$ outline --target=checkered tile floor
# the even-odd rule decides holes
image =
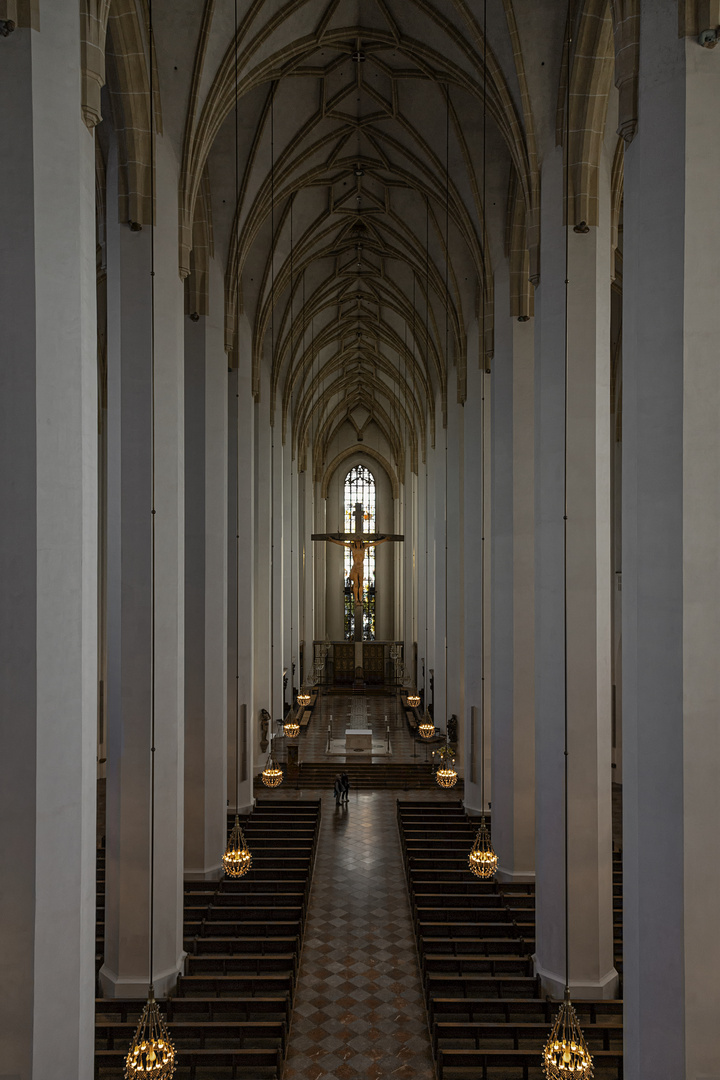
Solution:
[[[434,1072],[397,829],[395,803],[398,792],[352,792],[348,808],[335,810],[330,793],[324,793],[323,816],[293,1015],[284,1080],[377,1080],[381,1078],[433,1080]]]

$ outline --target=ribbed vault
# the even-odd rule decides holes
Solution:
[[[338,431],[353,425],[353,410],[362,404],[389,449],[402,479],[406,462],[414,470],[434,443],[436,414],[446,423],[449,403],[465,401],[468,363],[490,364],[493,352],[494,296],[488,213],[494,212],[496,256],[510,258],[510,312],[523,318],[532,313],[533,283],[539,279],[539,186],[535,126],[521,39],[512,2],[488,6],[488,27],[482,26],[482,5],[456,0],[256,0],[236,6],[228,0],[204,0],[184,132],[180,189],[180,271],[189,278],[188,309],[205,313],[204,263],[211,244],[225,262],[225,342],[231,365],[250,364],[256,401],[267,396],[271,422],[278,425],[302,471],[311,457],[320,476]],[[578,9],[578,39],[592,44],[573,64],[573,104],[597,86],[596,116],[602,118],[612,73],[612,47],[622,47],[622,19],[609,0],[589,0]],[[602,125],[578,114],[571,180],[576,211],[592,222],[598,141],[589,135]],[[490,181],[482,174],[484,158],[503,198],[482,206]],[[237,326],[243,316],[252,328],[248,355],[238,349]],[[548,51],[554,77],[561,74],[562,40]],[[478,355],[468,356],[468,328],[478,321]]]
[[[489,150],[505,158],[529,207],[534,184],[515,101],[491,46],[484,47],[481,27],[465,6],[422,0],[294,0],[284,4],[253,3],[241,11],[236,38],[224,10],[223,27],[229,38],[220,55],[220,9],[206,15],[197,56],[185,142],[182,185],[181,264],[190,267],[189,251],[206,169],[211,180],[235,147],[237,102],[238,196],[230,214],[213,204],[216,251],[223,234],[226,260],[226,347],[233,363],[251,363],[253,392],[258,400],[268,385],[270,414],[303,471],[310,457],[320,478],[337,432],[350,423],[361,445],[364,435],[354,418],[360,408],[382,434],[401,479],[407,463],[414,471],[434,442],[436,407],[445,423],[449,399],[464,401],[467,365],[492,353],[492,271],[482,203],[483,108],[486,99]],[[241,313],[252,327],[251,357],[237,356],[236,326]],[[467,356],[467,327],[478,318],[486,324],[478,356]]]

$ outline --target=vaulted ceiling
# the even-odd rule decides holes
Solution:
[[[369,421],[380,427],[402,476],[406,450],[413,469],[435,439],[436,412],[444,423],[449,402],[465,400],[467,368],[492,356],[493,256],[503,255],[515,220],[520,220],[523,248],[538,204],[536,139],[554,130],[558,85],[567,8],[563,2],[424,0],[208,0],[188,5],[183,34],[179,34],[176,6],[157,26],[161,85],[171,83],[179,68],[193,72],[187,91],[162,104],[165,124],[182,131],[180,265],[192,273],[200,222],[225,266],[226,346],[234,364],[251,364],[255,397],[267,397],[271,414],[301,465],[323,458],[339,427],[350,422],[361,437]],[[540,104],[532,115],[531,90]]]

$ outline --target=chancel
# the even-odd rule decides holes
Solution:
[[[0,0],[0,734],[0,1080],[118,1080],[122,1077],[471,1080],[716,1080],[720,1075],[720,798],[720,387],[716,312],[720,270],[720,10],[688,0]]]

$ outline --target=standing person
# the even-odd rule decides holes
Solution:
[[[338,774],[335,778],[333,792],[336,803],[336,808],[339,808],[343,795],[343,787],[340,775]]]
[[[342,802],[349,802],[349,793],[350,785],[348,773],[344,772],[341,774],[342,796]]]

